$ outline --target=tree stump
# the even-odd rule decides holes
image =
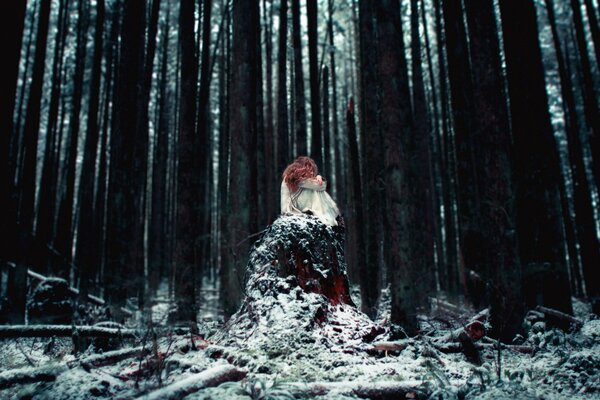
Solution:
[[[257,340],[268,347],[284,345],[289,348],[317,342],[329,347],[340,346],[356,346],[372,340],[385,331],[357,309],[351,299],[344,255],[344,230],[342,226],[330,227],[311,215],[282,215],[266,230],[251,250],[245,278],[245,298],[239,310],[229,320],[224,331],[220,332],[215,339],[223,343],[248,345],[253,340]]]

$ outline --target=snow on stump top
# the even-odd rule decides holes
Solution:
[[[357,309],[351,299],[344,255],[343,228],[325,225],[317,218],[310,215],[282,215],[267,229],[251,250],[245,278],[245,298],[239,311],[231,317],[224,330],[215,339],[221,343],[250,345],[255,339],[263,344],[285,341],[286,345],[299,347],[308,343],[319,343],[330,347],[354,347],[371,340],[384,331]]]

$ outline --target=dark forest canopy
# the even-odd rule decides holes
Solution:
[[[228,319],[241,305],[245,269],[253,241],[279,214],[279,188],[284,167],[300,154],[313,156],[347,222],[346,254],[351,284],[359,284],[362,310],[375,319],[383,289],[390,286],[391,320],[411,335],[418,333],[417,314],[426,311],[431,297],[442,297],[479,308],[490,306],[492,335],[508,342],[517,334],[526,311],[542,305],[571,315],[573,297],[585,299],[600,313],[600,227],[598,189],[600,182],[600,11],[592,0],[305,0],[145,0],[32,0],[7,2],[3,13],[7,23],[2,121],[2,231],[0,295],[4,298],[1,320],[16,324],[24,322],[28,270],[66,279],[83,300],[90,293],[107,301],[116,320],[123,319],[128,308],[147,309],[161,282],[168,282],[169,292],[178,307],[172,322],[196,323],[203,285],[219,288],[223,316]]]

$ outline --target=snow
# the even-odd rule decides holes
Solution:
[[[487,344],[481,350],[482,366],[468,363],[463,353],[446,354],[437,350],[435,344],[476,315],[475,310],[464,309],[460,316],[447,316],[448,326],[436,318],[443,308],[439,308],[430,315],[419,315],[423,335],[403,342],[407,347],[401,351],[373,351],[373,343],[391,340],[386,320],[389,315],[389,301],[383,301],[383,307],[375,323],[351,304],[341,303],[333,304],[322,294],[302,289],[294,278],[279,270],[276,245],[290,246],[295,239],[289,235],[289,227],[310,231],[324,229],[320,234],[336,235],[332,229],[319,227],[312,217],[292,216],[276,221],[267,240],[260,239],[250,256],[246,286],[247,298],[241,310],[222,326],[201,322],[200,331],[207,334],[206,339],[164,326],[170,306],[165,296],[158,299],[153,308],[153,321],[158,336],[155,348],[145,325],[138,325],[136,338],[123,339],[120,352],[125,353],[142,346],[153,351],[141,358],[132,357],[110,365],[84,369],[80,363],[102,357],[99,347],[89,338],[90,346],[82,354],[72,355],[72,338],[15,338],[0,340],[0,377],[16,373],[13,369],[60,368],[56,381],[17,385],[0,391],[0,398],[65,399],[114,398],[134,398],[170,387],[172,392],[216,367],[219,371],[232,365],[247,371],[247,376],[242,382],[229,382],[186,395],[185,399],[229,399],[288,398],[317,383],[327,386],[330,391],[316,398],[333,399],[356,398],[350,389],[361,383],[378,385],[383,388],[395,385],[404,385],[429,394],[435,399],[600,399],[600,320],[591,314],[586,303],[574,300],[575,317],[584,322],[580,329],[564,333],[537,321],[527,322],[522,345],[534,348],[533,354],[524,354],[504,348],[499,352]],[[321,259],[308,242],[298,242],[310,250],[302,260]],[[324,277],[330,273],[325,262],[317,267]],[[217,315],[213,306],[204,309],[206,315]],[[352,301],[360,303],[357,291],[351,290]],[[443,299],[432,299],[433,304],[442,304]],[[161,285],[163,296],[168,286]],[[344,265],[340,265],[341,274],[345,274]]]

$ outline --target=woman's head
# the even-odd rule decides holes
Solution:
[[[284,181],[292,191],[297,191],[300,181],[316,177],[318,174],[318,169],[316,163],[309,156],[300,156],[291,164],[287,166],[283,173],[283,179]]]

